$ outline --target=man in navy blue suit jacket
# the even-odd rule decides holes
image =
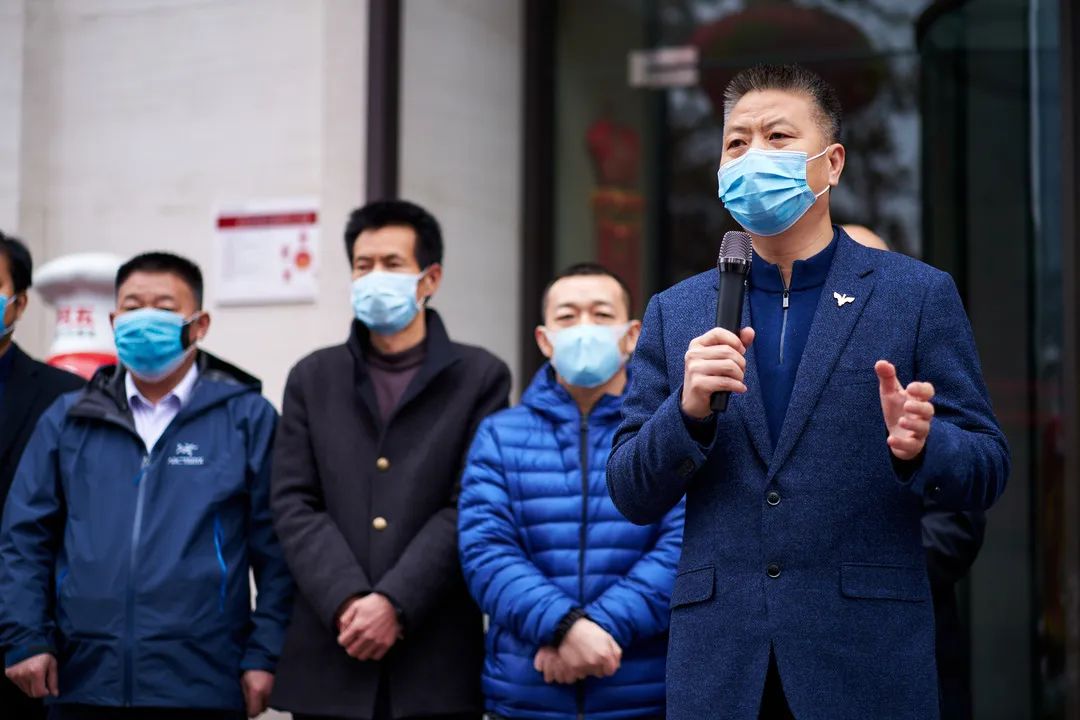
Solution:
[[[672,720],[783,718],[835,720],[873,718],[935,720],[939,714],[934,652],[934,617],[920,528],[925,498],[948,510],[988,509],[1004,489],[1009,467],[1008,445],[992,414],[967,317],[950,276],[907,257],[862,247],[831,223],[828,190],[839,182],[845,159],[836,93],[815,75],[797,66],[761,66],[738,74],[727,87],[723,154],[718,178],[725,207],[752,236],[754,251],[741,333],[713,328],[717,273],[699,275],[654,297],[648,307],[608,471],[609,490],[617,507],[634,522],[655,522],[685,495],[687,514],[682,558],[673,590],[668,669],[668,717]],[[709,397],[718,390],[732,393],[726,413],[711,414]]]

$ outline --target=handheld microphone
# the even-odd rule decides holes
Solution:
[[[738,334],[741,325],[746,287],[746,277],[750,269],[752,258],[751,236],[746,232],[730,231],[723,236],[718,259],[718,295],[716,313],[716,326],[726,329]],[[711,410],[715,413],[726,412],[730,391],[721,391],[713,394],[710,402]]]

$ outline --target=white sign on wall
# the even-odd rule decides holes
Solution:
[[[217,281],[215,287],[218,305],[248,305],[315,302],[317,295],[318,251],[319,239],[317,203],[312,199],[286,201],[254,202],[219,212],[216,221],[216,261]]]

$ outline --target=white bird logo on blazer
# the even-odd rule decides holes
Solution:
[[[854,302],[855,298],[838,292],[834,292],[833,295],[837,302],[838,307],[842,307],[847,304]]]

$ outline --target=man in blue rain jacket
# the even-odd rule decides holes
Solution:
[[[483,684],[488,710],[500,719],[663,718],[665,703],[664,674],[670,592],[682,537],[683,509],[679,504],[648,526],[635,526],[621,517],[606,492],[604,468],[620,415],[627,378],[625,363],[637,340],[640,324],[630,320],[629,293],[619,279],[600,266],[588,264],[573,267],[551,284],[543,300],[545,325],[536,331],[538,346],[553,362],[539,371],[518,407],[490,417],[479,428],[463,478],[459,516],[461,560],[471,592],[490,619]]]
[[[210,323],[201,303],[202,278],[196,265],[173,255],[152,252],[129,261],[118,272],[114,327],[120,365],[100,369],[85,390],[62,396],[40,420],[20,463],[6,506],[0,540],[0,581],[3,591],[0,625],[8,676],[29,695],[49,698],[51,718],[78,720],[168,718],[231,720],[265,710],[291,602],[292,584],[273,530],[269,507],[270,454],[277,413],[260,394],[260,382],[197,348]],[[256,608],[252,610],[248,571],[253,569],[258,591]]]

